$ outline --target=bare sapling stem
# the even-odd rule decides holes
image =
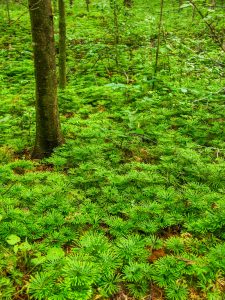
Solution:
[[[159,55],[160,46],[161,38],[161,34],[163,22],[163,12],[164,4],[164,0],[161,0],[160,7],[160,17],[158,25],[158,33],[157,44],[155,60],[154,73],[154,77],[155,77],[158,71]],[[154,87],[154,82],[153,84],[153,89]]]
[[[10,13],[9,0],[6,0],[6,4],[7,14],[8,20],[8,24],[11,25],[11,18]]]
[[[63,0],[58,0],[59,16],[59,86],[62,90],[63,89],[66,87],[66,26],[65,7],[65,1]]]

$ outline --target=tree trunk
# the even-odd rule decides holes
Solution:
[[[63,0],[58,0],[59,14],[59,87],[63,89],[65,88],[66,84],[66,30],[65,11],[65,1]]]
[[[11,25],[11,21],[10,12],[9,4],[9,0],[6,0],[6,5],[8,18],[8,22],[9,26]]]
[[[213,9],[215,9],[216,5],[216,0],[211,0],[210,8],[211,7]]]
[[[89,10],[90,0],[86,0],[86,8],[89,13]]]
[[[54,148],[62,144],[64,140],[60,128],[57,98],[57,80],[56,73],[55,50],[54,38],[53,19],[51,0],[46,0],[42,1],[38,0],[29,0],[29,8],[31,23],[34,54],[35,75],[36,83],[36,136],[35,145],[32,156],[34,158],[41,158],[50,156]]]

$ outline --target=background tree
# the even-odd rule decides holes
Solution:
[[[10,26],[11,22],[10,10],[9,5],[9,0],[6,0],[6,6],[8,19],[8,23]]]
[[[89,13],[89,10],[90,0],[86,0],[86,8]]]
[[[129,7],[127,8],[131,8],[133,3],[132,4],[132,0],[124,0],[124,6]]]
[[[61,133],[57,99],[57,80],[56,73],[55,50],[52,7],[50,0],[41,1],[37,0],[29,0],[29,8],[31,23],[34,52],[35,75],[36,83],[36,136],[35,145],[32,156],[34,158],[42,158],[50,155],[53,151],[53,149],[63,143],[63,137]]]
[[[66,84],[66,29],[65,10],[65,1],[63,0],[58,0],[59,16],[59,87],[63,89],[65,88]]]

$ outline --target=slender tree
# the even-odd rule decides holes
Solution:
[[[89,10],[90,0],[85,0],[86,2],[86,8],[89,13]]]
[[[66,29],[65,10],[65,1],[63,0],[58,0],[59,16],[59,87],[63,89],[65,88],[66,84]]]
[[[119,10],[118,1],[116,0],[112,0],[112,4],[113,14],[114,32],[114,37],[115,55],[115,60],[117,67],[119,63],[119,57],[118,48],[120,41],[119,23]]]
[[[164,4],[164,0],[161,0],[160,3],[160,17],[158,25],[158,33],[157,44],[156,53],[155,62],[154,71],[154,75],[155,77],[158,71],[159,54],[160,50],[160,45],[161,39],[160,41],[161,35],[161,34],[163,23],[163,12]]]
[[[9,4],[9,0],[6,0],[7,16],[8,16],[8,23],[10,26],[11,22],[10,11]]]
[[[131,0],[124,0],[124,6],[128,7],[126,8],[131,8],[133,3],[133,1]]]
[[[32,156],[34,158],[41,158],[49,156],[53,151],[54,148],[62,144],[64,140],[61,133],[57,99],[57,78],[56,73],[55,50],[54,36],[53,21],[53,17],[51,4],[51,0],[28,0],[31,23],[32,35],[34,54],[35,77],[36,81],[36,137],[35,144]]]

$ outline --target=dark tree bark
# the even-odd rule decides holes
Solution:
[[[36,83],[36,136],[35,145],[32,156],[34,158],[41,158],[50,156],[54,148],[62,144],[64,140],[61,133],[57,99],[57,78],[56,73],[55,50],[52,7],[50,0],[28,0],[31,23],[32,35],[34,54],[35,75]]]
[[[59,87],[63,89],[65,88],[66,84],[66,29],[65,10],[65,1],[63,0],[58,0],[59,14]]]

